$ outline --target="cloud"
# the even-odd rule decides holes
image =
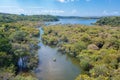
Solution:
[[[0,6],[0,8],[15,8],[17,6]]]
[[[103,15],[108,15],[109,14],[105,9],[103,12]]]
[[[114,11],[113,14],[117,14],[116,15],[120,13],[118,11]]]
[[[119,15],[119,12],[117,11],[109,11],[109,12],[105,10],[101,13],[106,16],[115,15]]]
[[[77,10],[75,9],[74,10],[73,9],[71,13],[73,14],[76,14],[77,12]]]
[[[80,1],[78,0],[57,0],[58,2],[65,3],[69,2]]]
[[[79,1],[81,0],[57,0],[58,2],[63,3],[72,2]],[[87,2],[93,1],[91,0],[84,0]]]
[[[92,0],[85,0],[86,2],[90,2]]]
[[[24,9],[21,8],[17,6],[0,6],[0,12],[5,13],[13,13],[20,14],[24,12]]]
[[[66,2],[66,0],[57,0],[62,3]]]
[[[52,14],[57,15],[65,13],[65,11],[64,10],[56,9],[49,9],[42,7],[31,7],[21,8],[17,6],[0,6],[0,12],[5,13],[18,14],[27,14],[32,15],[30,14],[34,15],[32,14],[39,14],[37,15],[42,14]]]
[[[64,13],[64,11],[63,10],[59,10],[55,9],[57,10],[51,9],[44,9],[46,10],[42,10],[38,12],[43,13],[49,14],[52,13],[50,14],[55,13]]]

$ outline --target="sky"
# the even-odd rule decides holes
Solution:
[[[120,16],[120,0],[0,0],[0,13],[4,13],[21,14],[31,15],[48,14],[52,15],[69,16]]]

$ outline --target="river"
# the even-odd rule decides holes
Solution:
[[[53,22],[46,22],[47,25],[51,25],[60,24],[77,24],[88,25],[92,25],[92,23],[94,23],[98,20],[96,19],[60,19],[59,21]]]
[[[70,56],[62,54],[61,52],[58,52],[57,48],[53,48],[49,46],[43,44],[41,38],[42,34],[44,34],[44,30],[43,32],[42,28],[43,27],[39,28],[40,32],[40,36],[39,38],[41,41],[38,45],[41,47],[38,51],[39,57],[39,63],[38,67],[35,71],[35,73],[36,77],[40,80],[73,80],[80,74],[81,70],[79,66],[79,62],[73,58],[70,57]],[[93,23],[97,20],[93,19],[86,20],[74,19],[60,19],[60,21],[56,22],[47,22],[47,25],[50,24],[48,25],[53,24],[51,25],[58,24],[78,24],[91,25],[91,23]],[[55,61],[52,59],[56,59]]]

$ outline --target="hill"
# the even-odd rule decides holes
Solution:
[[[26,15],[22,14],[20,15],[14,14],[0,13],[0,22],[7,22],[7,23],[11,22],[22,21],[24,20],[25,22],[25,20],[28,21],[58,21],[58,18],[54,16],[50,15]]]
[[[98,20],[95,24],[100,25],[108,25],[113,27],[120,26],[120,16],[113,16],[111,17],[103,17]]]

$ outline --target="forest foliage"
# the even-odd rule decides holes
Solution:
[[[37,38],[39,37],[39,31],[38,27],[44,24],[40,21],[52,21],[56,19],[55,17],[48,15],[39,15],[30,16],[22,15],[4,14],[0,14],[0,80],[31,80],[36,80],[33,76],[29,75],[25,77],[25,76],[19,74],[22,70],[23,74],[25,72],[29,72],[37,67],[38,63],[38,58],[37,51],[39,47],[38,45],[39,41]],[[22,64],[23,66],[21,67],[17,64],[20,64],[17,62],[21,59],[23,60]]]
[[[95,24],[100,25],[106,25],[114,27],[120,27],[120,17],[118,16],[114,16],[110,17],[103,17],[98,20]]]
[[[110,27],[92,26],[76,25],[53,25],[55,26],[51,26],[43,27],[44,32],[43,39],[44,44],[57,46],[62,53],[68,54],[74,57],[79,60],[80,66],[83,71],[82,72],[76,79],[77,80],[119,80],[120,76],[120,28],[118,27]]]
[[[53,46],[57,46],[61,52],[73,56],[74,58],[79,60],[79,63],[83,71],[83,73],[79,75],[76,79],[77,80],[119,80],[120,76],[120,24],[120,17],[106,17],[99,20],[98,20],[96,24],[99,25],[108,25],[113,26],[115,27],[99,26],[94,26],[74,25],[58,25],[43,27],[44,33],[42,37],[44,44],[50,45]],[[38,43],[39,42],[37,38],[39,35],[39,31],[38,27],[42,25],[44,21],[58,21],[58,18],[54,16],[48,15],[30,15],[30,16],[22,14],[20,15],[10,14],[6,14],[0,13],[0,80],[37,80],[30,75],[28,76],[22,75],[18,75],[19,69],[18,63],[19,59],[24,58],[25,67],[22,68],[24,72],[28,72],[36,67],[38,62],[38,57],[36,53],[37,49],[39,48]],[[119,26],[117,27],[114,26]]]
[[[27,59],[23,62],[26,62],[26,67],[23,69],[26,71],[28,71],[32,69],[36,66],[37,66],[38,61],[37,54],[35,54],[37,49],[39,48],[37,44],[38,44],[39,41],[35,38],[38,36],[39,36],[39,31],[38,29],[33,27],[28,27],[30,28],[23,26],[22,27],[16,26],[11,26],[5,23],[4,24],[3,23],[1,27],[0,25],[0,79],[4,80],[5,78],[5,80],[10,79],[8,80],[13,80],[13,78],[11,77],[15,76],[16,72],[18,72],[19,71],[18,60],[23,57],[27,57]],[[12,76],[7,76],[7,75],[11,75]],[[14,25],[13,23],[10,24]]]
[[[54,16],[48,15],[28,15],[20,14],[22,15],[13,14],[9,14],[5,13],[7,14],[3,13],[0,13],[0,22],[6,22],[7,23],[21,21],[58,21],[58,18]]]

